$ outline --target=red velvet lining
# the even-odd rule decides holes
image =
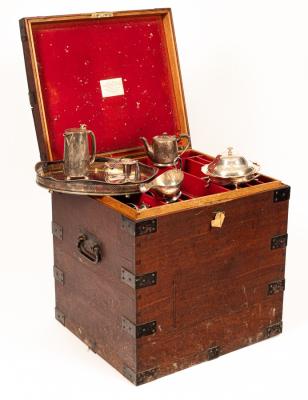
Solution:
[[[196,162],[195,159],[185,159],[187,160],[183,160],[183,169],[187,172],[198,177],[204,178],[204,174],[202,173],[201,168],[204,164],[205,163]]]
[[[178,201],[180,202],[195,198],[234,190],[234,186],[230,187],[224,187],[213,183],[207,184],[207,180],[205,176],[201,171],[202,166],[209,163],[214,158],[199,153],[193,150],[188,150],[182,157],[184,177],[181,187],[182,194]],[[165,202],[157,198],[154,193],[149,192],[138,195],[134,195],[129,198],[119,198],[119,200],[127,204],[134,204],[138,207],[145,203],[150,208],[166,204]],[[241,187],[246,187],[253,186],[272,181],[272,179],[261,175],[256,179],[248,183],[239,185]],[[145,157],[138,160],[148,165],[153,165],[150,159]],[[165,168],[159,168],[158,175],[160,174],[173,167],[169,167]]]
[[[95,133],[97,141],[97,153],[140,146],[139,136],[150,138],[165,131],[171,134],[177,134],[180,128],[175,104],[171,73],[166,46],[166,40],[161,16],[134,16],[136,17],[109,18],[90,20],[61,21],[49,23],[33,24],[33,35],[49,135],[54,160],[63,157],[63,133],[65,129],[84,123]],[[99,81],[112,78],[123,78],[124,95],[103,98]]]

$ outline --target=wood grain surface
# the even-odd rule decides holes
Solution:
[[[210,358],[209,349],[218,345],[221,355],[267,338],[267,328],[282,321],[283,290],[269,294],[269,283],[284,280],[286,248],[271,249],[271,237],[287,234],[288,201],[273,203],[273,190],[179,213],[157,216],[157,232],[134,236],[135,221],[129,221],[130,230],[123,226],[123,215],[89,197],[53,194],[53,220],[63,228],[63,240],[54,237],[54,252],[55,264],[64,274],[64,285],[56,281],[56,307],[65,314],[65,326],[124,375],[127,367],[132,371],[134,384],[141,384]],[[95,265],[80,254],[77,245],[78,235],[86,230],[96,237],[102,248],[102,261]],[[137,276],[157,272],[157,284],[136,290],[121,280],[121,267]],[[123,317],[138,326],[155,320],[157,325],[156,333],[136,338],[121,328]],[[222,228],[211,228],[211,222],[217,211],[226,213]]]

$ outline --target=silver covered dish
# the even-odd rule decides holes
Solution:
[[[200,170],[206,175],[214,182],[224,186],[230,184],[237,186],[238,184],[248,182],[252,180],[257,178],[260,174],[259,172],[260,168],[259,164],[249,161],[242,156],[237,155],[234,151],[232,147],[229,147],[226,152],[222,154],[217,156],[210,164],[204,165]]]

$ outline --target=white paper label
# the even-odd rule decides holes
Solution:
[[[114,78],[110,79],[100,80],[101,89],[103,98],[108,97],[123,95],[124,95],[124,90],[122,78]]]

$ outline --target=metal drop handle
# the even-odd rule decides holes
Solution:
[[[91,137],[91,151],[92,149],[91,153],[92,153],[89,163],[91,164],[95,161],[96,153],[96,139],[94,133],[91,131],[87,131],[87,132]]]
[[[79,236],[77,244],[77,247],[80,253],[88,260],[95,264],[98,264],[101,260],[102,256],[102,252],[99,244],[97,243],[92,243],[89,251],[86,246],[86,241],[87,243],[88,239],[87,235],[83,234]]]

